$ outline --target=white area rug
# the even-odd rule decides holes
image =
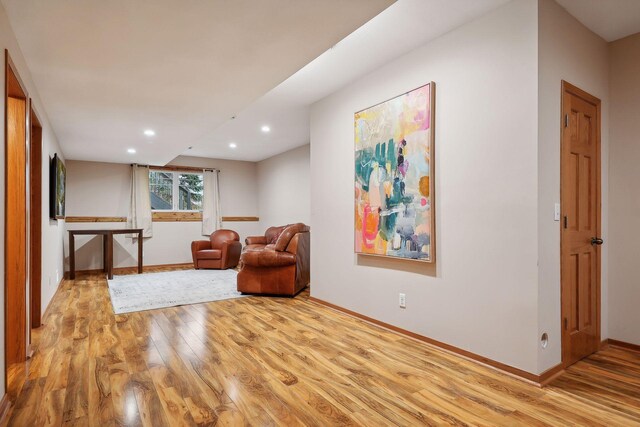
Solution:
[[[221,300],[242,297],[241,293],[237,291],[237,272],[233,270],[184,270],[176,271],[115,276],[113,280],[107,280],[112,303],[115,314],[119,314],[168,307]]]

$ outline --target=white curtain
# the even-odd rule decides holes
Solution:
[[[202,230],[202,234],[207,236],[222,227],[220,209],[219,180],[218,171],[203,171],[203,197]]]
[[[152,216],[150,196],[149,177],[149,168],[145,166],[132,165],[131,199],[129,215],[127,219],[128,226],[131,228],[143,228],[143,237],[152,237]]]

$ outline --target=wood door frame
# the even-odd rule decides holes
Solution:
[[[42,269],[42,151],[42,125],[33,106],[32,99],[29,103],[30,124],[29,149],[28,157],[29,161],[29,226],[29,281],[30,321],[29,334],[33,328],[41,327],[41,301]]]
[[[7,224],[6,220],[8,212],[8,205],[7,201],[8,195],[7,187],[8,169],[8,159],[6,155],[9,141],[8,126],[9,115],[8,108],[8,98],[13,97],[24,99],[25,105],[25,162],[28,162],[28,147],[30,135],[29,99],[26,87],[20,77],[7,49],[5,49],[5,92],[4,96],[5,110],[4,118],[5,156],[5,169],[4,173],[5,183],[5,204],[4,208],[5,218],[4,230],[5,234],[5,238],[3,243],[5,252],[4,257],[5,269],[4,273],[5,321],[5,337],[4,341],[5,349],[5,385],[7,381],[8,328],[11,326],[9,321],[10,315],[10,302],[8,298],[7,267]],[[25,209],[26,217],[25,250],[26,248],[25,259],[26,275],[24,284],[25,288],[25,300],[22,302],[25,306],[25,325],[27,329],[29,325],[28,305],[27,303],[28,293],[29,269],[28,242],[28,237],[29,217],[28,219],[29,200],[28,177],[27,168],[25,168]],[[13,87],[12,89],[9,72],[13,75],[19,86],[20,96],[12,96]],[[25,359],[27,354],[29,342],[28,332],[26,328],[23,335],[25,351]]]
[[[596,214],[596,233],[599,238],[601,234],[602,201],[601,180],[601,100],[576,86],[562,79],[561,90],[561,100],[560,135],[561,146],[560,157],[560,195],[562,204],[563,188],[563,184],[562,180],[564,164],[563,166],[563,155],[565,120],[565,115],[569,113],[565,109],[564,97],[565,93],[573,95],[595,106],[596,111],[596,205],[598,208]],[[560,318],[561,332],[561,344],[562,364],[565,368],[569,365],[569,361],[566,355],[568,348],[569,342],[566,329],[564,327],[564,319],[566,315],[566,306],[568,303],[564,297],[564,281],[562,265],[562,257],[564,253],[564,234],[561,228],[560,237],[561,245],[560,249],[561,277],[561,314]],[[595,250],[597,255],[596,276],[596,330],[597,342],[601,343],[601,265],[602,259],[601,246],[597,246]],[[562,216],[566,215],[561,203],[562,212]]]

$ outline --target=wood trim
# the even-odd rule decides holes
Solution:
[[[53,300],[64,280],[67,280],[67,272],[64,272],[58,283],[54,293],[43,313],[42,318],[42,319],[46,319],[49,313],[49,310],[51,306],[51,301],[54,301]]]
[[[127,221],[126,217],[113,217],[91,216],[68,216],[64,219],[66,223],[89,223],[112,222],[125,222]]]
[[[430,128],[429,132],[430,136],[429,170],[430,180],[429,184],[430,188],[430,258],[429,262],[435,265],[437,262],[437,227],[436,211],[437,207],[436,196],[436,172],[436,143],[435,139],[436,131],[436,84],[432,80],[429,84],[430,99],[429,112],[430,118],[429,122]]]
[[[601,100],[576,86],[562,79],[562,89],[563,93],[566,91],[580,98],[581,98],[595,106],[601,106]]]
[[[607,339],[602,342],[606,345],[604,346],[609,346],[616,347],[636,352],[640,352],[640,345],[613,339]]]
[[[32,342],[29,342],[27,348],[27,359],[28,359],[32,358],[35,351],[35,350],[33,346]]]
[[[25,85],[22,80],[14,63],[10,56],[8,49],[5,49],[5,71],[9,68],[11,69],[16,80],[19,86],[18,88],[10,85],[10,80],[5,72],[5,87],[6,91],[4,95],[18,98],[27,101],[28,97],[28,92]]]
[[[557,378],[562,375],[565,371],[563,364],[561,362],[555,366],[549,369],[538,375],[538,379],[537,383],[542,387],[546,386],[552,382]]]
[[[31,327],[28,329],[31,334],[31,329],[40,327],[41,323],[41,289],[42,267],[42,127],[30,100],[30,110],[31,127],[29,153],[30,202],[30,234],[29,255],[30,259],[29,266],[30,272],[29,276],[30,286],[30,313]]]
[[[143,266],[143,273],[152,271],[159,268],[170,269],[184,269],[193,268],[193,262],[189,262],[185,263],[166,264],[152,265],[147,265]],[[138,265],[134,266],[113,268],[113,274],[133,274],[138,273]],[[85,270],[76,270],[76,276],[79,274],[106,274],[105,269],[89,269]],[[64,275],[64,280],[71,280],[69,276],[68,270]]]
[[[455,354],[464,358],[500,371],[514,377],[542,387],[547,384],[561,374],[564,370],[562,364],[557,365],[539,375],[534,374],[457,347],[398,327],[350,310],[314,297],[310,296],[309,301],[313,302],[365,321],[403,335],[436,347],[442,350]]]
[[[152,222],[198,222],[202,221],[202,214],[199,212],[153,212]],[[259,222],[259,217],[247,216],[248,217],[238,216],[223,216],[221,219],[222,222]]]
[[[255,216],[244,216],[246,217],[240,216],[223,216],[222,218],[222,222],[259,222],[259,217]]]
[[[160,211],[156,211],[152,213],[152,222],[198,222],[202,221],[202,212],[188,212],[170,211],[164,212]]]
[[[27,237],[28,223],[27,219],[29,206],[27,188],[27,146],[30,133],[30,125],[28,105],[28,93],[10,56],[9,51],[5,49],[5,84],[4,103],[5,107],[4,120],[4,152],[5,204],[4,208],[5,220],[4,228],[5,266],[12,264],[15,260],[11,261],[9,246],[12,252],[23,250],[17,246],[24,245],[24,266],[21,264],[13,269],[5,268],[4,275],[5,286],[4,293],[5,324],[4,353],[5,357],[4,370],[5,385],[7,382],[7,366],[16,361],[23,361],[26,357],[26,351],[29,337],[28,330],[29,321],[27,311],[26,295],[28,284],[28,242]],[[24,200],[24,220],[25,232],[23,237],[14,242],[9,232],[9,219],[13,212],[11,207],[10,198],[16,197],[21,188],[13,188],[9,191],[11,184],[9,178],[10,174],[9,170],[16,167],[14,159],[10,159],[9,122],[9,99],[18,99],[24,102],[25,147],[24,170],[24,192],[23,199],[19,199],[20,205]],[[24,267],[24,288],[15,292],[8,284],[16,280],[10,275]],[[13,346],[17,346],[19,354],[17,359],[10,353]],[[14,293],[18,293],[16,302]],[[15,273],[20,276],[20,272]]]
[[[199,168],[197,167],[179,166],[175,165],[157,166],[152,166],[148,166],[150,170],[161,170],[179,172],[198,172],[202,173],[204,171],[219,171],[218,169],[209,167],[210,168],[203,167]],[[143,165],[138,165],[141,166]]]
[[[198,222],[202,220],[201,212],[153,212],[152,218],[153,222]],[[127,222],[127,217],[113,217],[91,216],[68,216],[64,219],[66,223],[106,223],[110,222],[115,223],[122,223]],[[255,216],[222,216],[222,222],[259,222],[259,217]]]
[[[602,213],[601,169],[602,165],[601,150],[601,100],[576,86],[562,79],[561,84],[561,92],[560,143],[562,148],[564,145],[564,116],[567,114],[565,102],[565,93],[571,94],[588,102],[595,106],[597,115],[596,124],[597,129],[596,134],[596,205],[598,206],[596,222],[596,232],[597,236],[602,236],[602,229],[601,225]],[[596,250],[599,257],[596,266],[597,270],[596,275],[597,284],[596,295],[596,321],[597,323],[596,342],[601,342],[601,302],[602,284],[601,286],[602,262],[601,248],[599,245]],[[561,344],[562,364],[564,368],[569,367],[569,362],[565,357],[567,341],[563,320],[566,316],[565,302],[563,297],[564,293],[562,273],[563,268],[561,268],[561,314],[560,318],[561,336]],[[563,171],[562,167],[563,150],[561,147],[560,162],[561,167],[560,172],[561,179],[560,182],[560,189],[561,203],[562,205],[563,189],[562,181]],[[560,262],[562,267],[564,248],[564,234],[561,230],[560,235]]]
[[[158,211],[152,213],[152,222],[198,222],[202,221],[202,212],[178,212],[174,211],[170,212],[156,212]],[[259,217],[255,217],[249,216],[245,217],[241,216],[224,216],[220,219],[224,222],[259,222]]]

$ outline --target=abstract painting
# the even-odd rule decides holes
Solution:
[[[434,82],[421,87],[356,113],[355,120],[355,253],[392,257],[430,262],[435,262],[434,234],[435,230],[434,203]]]
[[[64,164],[58,156],[55,153],[54,156],[51,160],[50,167],[50,219],[65,219],[66,176],[66,169]]]

